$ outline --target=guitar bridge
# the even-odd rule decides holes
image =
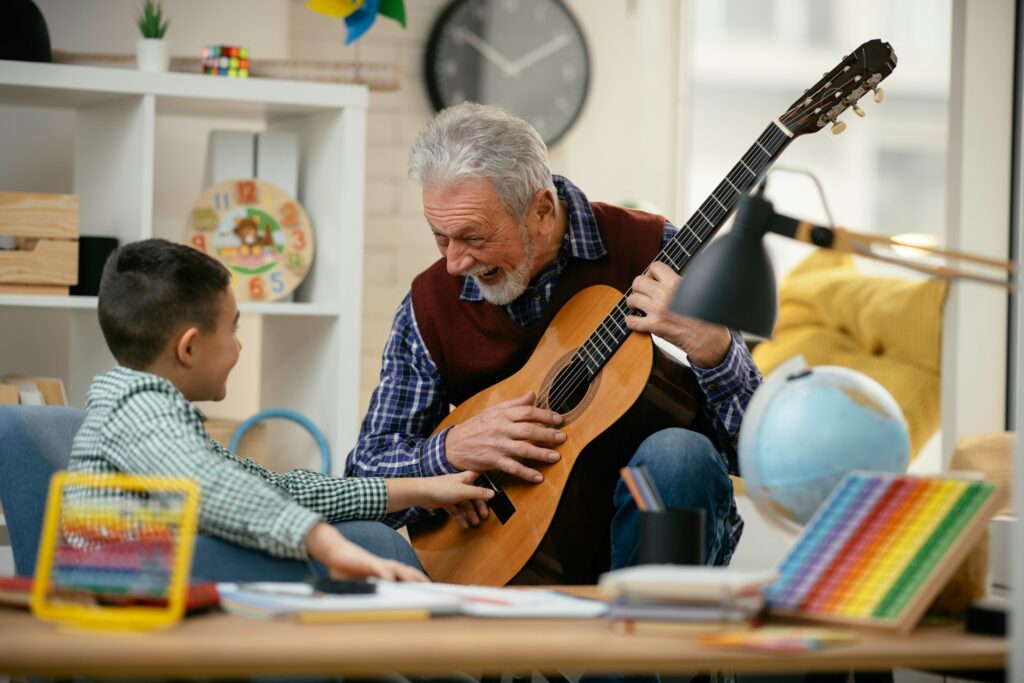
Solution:
[[[495,482],[487,473],[482,473],[479,478],[475,481],[475,485],[485,488],[491,489],[496,494],[487,503],[500,522],[504,525],[511,516],[515,513],[516,509],[509,498],[500,485]]]

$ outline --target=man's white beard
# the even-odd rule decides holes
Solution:
[[[527,258],[512,272],[503,271],[500,281],[494,284],[488,284],[472,274],[468,275],[474,280],[481,291],[483,298],[490,303],[503,306],[511,303],[521,296],[528,287],[530,270],[532,266],[532,258]]]
[[[521,235],[523,239],[524,255],[523,259],[513,271],[501,271],[502,275],[499,282],[492,284],[485,283],[481,278],[474,275],[490,270],[490,267],[478,267],[467,273],[476,283],[486,301],[493,304],[502,306],[510,304],[521,296],[528,287],[530,274],[534,264],[535,256],[534,248],[522,231]]]

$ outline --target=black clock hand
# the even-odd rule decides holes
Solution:
[[[517,74],[512,63],[489,44],[475,34],[463,28],[460,33],[462,39],[477,50],[483,56],[490,61],[496,66],[505,74],[511,76]]]

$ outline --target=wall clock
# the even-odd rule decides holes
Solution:
[[[561,138],[579,116],[586,98],[590,76],[589,54],[581,28],[561,0],[453,0],[441,13],[432,28],[427,47],[425,72],[429,95],[436,110],[467,100],[500,106],[530,122],[549,145]]]
[[[267,182],[257,179],[241,179],[222,182],[208,188],[194,205],[186,225],[185,242],[222,262],[232,272],[232,287],[238,300],[278,300],[290,293],[303,280],[312,263],[314,251],[313,234],[309,218],[300,203],[283,190]]]

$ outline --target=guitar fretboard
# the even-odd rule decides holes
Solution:
[[[719,229],[735,209],[739,198],[747,193],[792,140],[791,135],[778,123],[773,121],[761,134],[725,177],[663,248],[655,259],[668,265],[677,273],[681,273],[693,257]],[[629,335],[630,331],[625,322],[625,317],[633,312],[625,302],[631,292],[630,288],[576,353],[575,361],[584,364],[590,380],[596,375]]]

